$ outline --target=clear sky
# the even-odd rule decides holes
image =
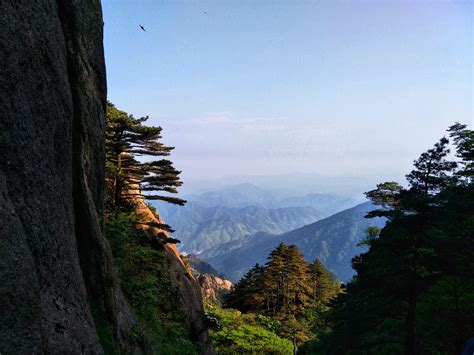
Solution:
[[[473,2],[468,1],[246,1],[131,1],[107,0],[103,2],[105,29],[105,44],[109,99],[120,108],[137,116],[150,115],[150,123],[162,126],[165,144],[177,146],[171,157],[186,183],[214,177],[300,173],[328,176],[354,176],[376,181],[400,178],[411,169],[411,161],[434,143],[454,121],[473,124]],[[139,23],[145,27],[146,33],[139,28]]]

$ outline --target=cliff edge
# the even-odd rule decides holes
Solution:
[[[42,1],[27,1],[8,0],[0,2],[0,118],[0,304],[0,353],[104,353],[98,334],[106,329],[123,352],[142,352],[128,343],[127,337],[135,323],[135,318],[118,285],[109,246],[103,235],[103,226],[104,134],[106,101],[106,79],[102,39],[103,27],[100,0]],[[193,298],[189,306],[200,313],[199,298]],[[182,271],[176,271],[176,278],[182,277]],[[175,254],[176,263],[182,262]],[[176,265],[170,272],[180,268]]]

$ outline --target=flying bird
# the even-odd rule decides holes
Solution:
[[[139,23],[139,26],[142,30],[146,32],[145,28],[141,25]]]
[[[205,12],[203,13],[207,15],[207,11],[203,11]]]

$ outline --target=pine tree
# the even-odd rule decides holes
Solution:
[[[376,189],[366,192],[365,196],[372,201],[373,204],[381,207],[381,209],[370,211],[365,218],[384,217],[392,219],[400,215],[401,203],[401,196],[405,191],[401,185],[396,182],[385,182],[383,183],[377,184]]]
[[[391,182],[377,185],[376,189],[366,193],[373,203],[383,207],[367,216],[388,216],[388,222],[376,238],[370,238],[369,251],[354,258],[352,264],[358,275],[347,285],[346,292],[339,295],[332,304],[333,310],[330,317],[333,330],[320,344],[335,352],[404,353],[459,353],[459,345],[474,327],[474,322],[463,316],[471,307],[468,302],[474,298],[472,262],[474,258],[473,250],[472,197],[474,193],[466,181],[457,185],[456,163],[449,160],[448,139],[442,138],[433,148],[422,154],[414,163],[414,169],[406,176],[410,187],[404,190],[400,185]],[[465,156],[469,161],[469,152],[461,147],[470,147],[466,141],[471,134],[458,126],[455,133],[459,138],[456,147],[459,157]],[[439,333],[450,319],[450,330]],[[440,321],[433,326],[433,318],[440,314]],[[449,296],[453,301],[453,305],[448,305]],[[463,164],[465,170],[469,164]]]
[[[263,280],[263,288],[265,297],[266,309],[267,313],[273,315],[277,314],[282,309],[283,305],[284,296],[283,296],[286,278],[284,269],[285,267],[285,255],[287,251],[287,246],[281,243],[269,254],[268,261],[266,264]]]
[[[302,313],[309,303],[311,291],[309,272],[309,266],[299,248],[295,245],[289,245],[285,255],[285,261],[284,272],[286,277],[283,295],[284,297],[283,301],[285,313],[296,315]]]
[[[263,289],[266,307],[266,311],[269,315],[281,317],[288,314],[295,315],[302,312],[308,304],[311,292],[311,288],[309,280],[308,265],[298,247],[294,245],[287,246],[281,243],[269,255],[263,276]]]
[[[420,157],[414,161],[414,165],[415,169],[410,172],[406,177],[411,187],[410,191],[418,196],[416,197],[428,197],[434,195],[450,184],[450,177],[452,173],[457,166],[456,162],[448,160],[446,158],[450,152],[448,147],[449,141],[447,138],[443,137],[440,141],[435,144],[434,148],[430,149],[426,152],[422,153]]]
[[[445,159],[450,152],[448,146],[449,140],[443,137],[434,147],[423,153],[414,163],[415,168],[406,177],[410,185],[409,195],[410,199],[407,204],[417,215],[406,218],[415,220],[410,222],[411,228],[412,244],[407,251],[409,255],[407,262],[409,268],[408,285],[408,311],[406,321],[406,336],[405,345],[407,354],[416,354],[416,336],[415,332],[416,318],[416,310],[420,287],[426,287],[427,278],[433,275],[431,268],[431,258],[434,252],[427,230],[430,222],[430,214],[432,207],[438,203],[437,195],[452,182],[451,175],[457,166],[456,162]]]
[[[466,182],[471,182],[474,177],[474,131],[467,129],[467,125],[461,124],[456,122],[455,124],[449,127],[448,131],[454,142],[456,146],[456,156],[460,159],[460,163],[462,167],[458,174],[463,177],[468,181]]]
[[[182,205],[186,202],[182,199],[161,195],[156,192],[177,193],[176,188],[182,184],[179,178],[180,172],[175,169],[171,161],[164,159],[152,160],[156,157],[169,156],[173,148],[164,145],[160,142],[162,127],[144,125],[148,117],[137,119],[118,109],[113,104],[108,103],[106,132],[105,136],[106,158],[107,194],[106,203],[109,209],[118,208],[126,208],[135,198],[150,200],[161,200],[175,204]]]
[[[313,263],[309,266],[312,284],[312,300],[316,306],[323,305],[328,305],[333,298],[340,292],[340,285],[339,283],[332,273],[329,272],[318,259],[315,259]]]
[[[264,305],[264,299],[262,287],[264,268],[257,263],[252,269],[247,272],[243,278],[236,283],[230,293],[225,296],[225,303],[226,307],[238,309],[243,312],[257,311],[263,309]]]

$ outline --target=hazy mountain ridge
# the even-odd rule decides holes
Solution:
[[[215,206],[238,207],[257,206],[276,207],[275,203],[278,199],[276,194],[258,187],[249,183],[243,183],[216,190],[211,191],[200,194],[187,195],[186,198],[189,201],[199,202],[203,206],[210,207]]]
[[[167,223],[176,229],[174,236],[183,242],[182,249],[191,253],[197,253],[220,244],[246,237],[262,231],[271,234],[279,234],[319,220],[323,217],[320,212],[310,207],[291,207],[272,209],[259,206],[251,206],[240,208],[232,208],[220,206],[210,207],[205,207],[193,202],[190,207],[179,210],[167,219]]]
[[[220,273],[209,264],[205,262],[196,256],[197,255],[190,254],[186,256],[186,260],[190,263],[189,264],[194,271],[200,274],[207,274],[225,279],[227,277],[221,273]]]
[[[204,253],[208,256],[215,255],[220,245],[244,239],[259,232],[270,234],[281,234],[314,222],[355,204],[355,199],[325,194],[308,194],[304,196],[289,197],[278,192],[265,190],[251,184],[246,183],[199,194],[190,195],[183,197],[189,201],[185,207],[180,207],[158,203],[156,205],[160,214],[166,222],[176,230],[173,236],[182,242],[180,248],[184,251],[190,253]]]
[[[214,250],[208,258],[205,253],[201,257],[219,271],[225,273],[233,281],[237,280],[256,263],[265,264],[267,256],[272,249],[282,242],[286,244],[296,244],[301,250],[309,262],[317,258],[342,281],[347,281],[353,276],[354,272],[351,267],[351,258],[367,249],[356,244],[365,236],[364,230],[370,225],[383,226],[385,222],[383,218],[369,219],[363,218],[373,207],[370,203],[366,202],[319,221],[280,235],[272,235],[260,234],[246,238],[238,245],[220,245],[220,251],[230,250],[228,252],[220,253]]]
[[[241,208],[251,206],[260,206],[268,208],[299,207],[307,206],[315,208],[327,216],[357,204],[357,199],[332,194],[318,193],[309,193],[301,195],[289,195],[288,192],[277,190],[267,190],[249,183],[242,183],[244,184],[233,185],[199,194],[194,194],[184,195],[183,198],[188,201],[186,207],[192,206],[193,204],[197,203],[203,207],[211,207],[220,206],[232,208]],[[166,219],[174,214],[179,210],[184,208],[176,206],[157,201],[154,203],[159,210],[162,217]]]

